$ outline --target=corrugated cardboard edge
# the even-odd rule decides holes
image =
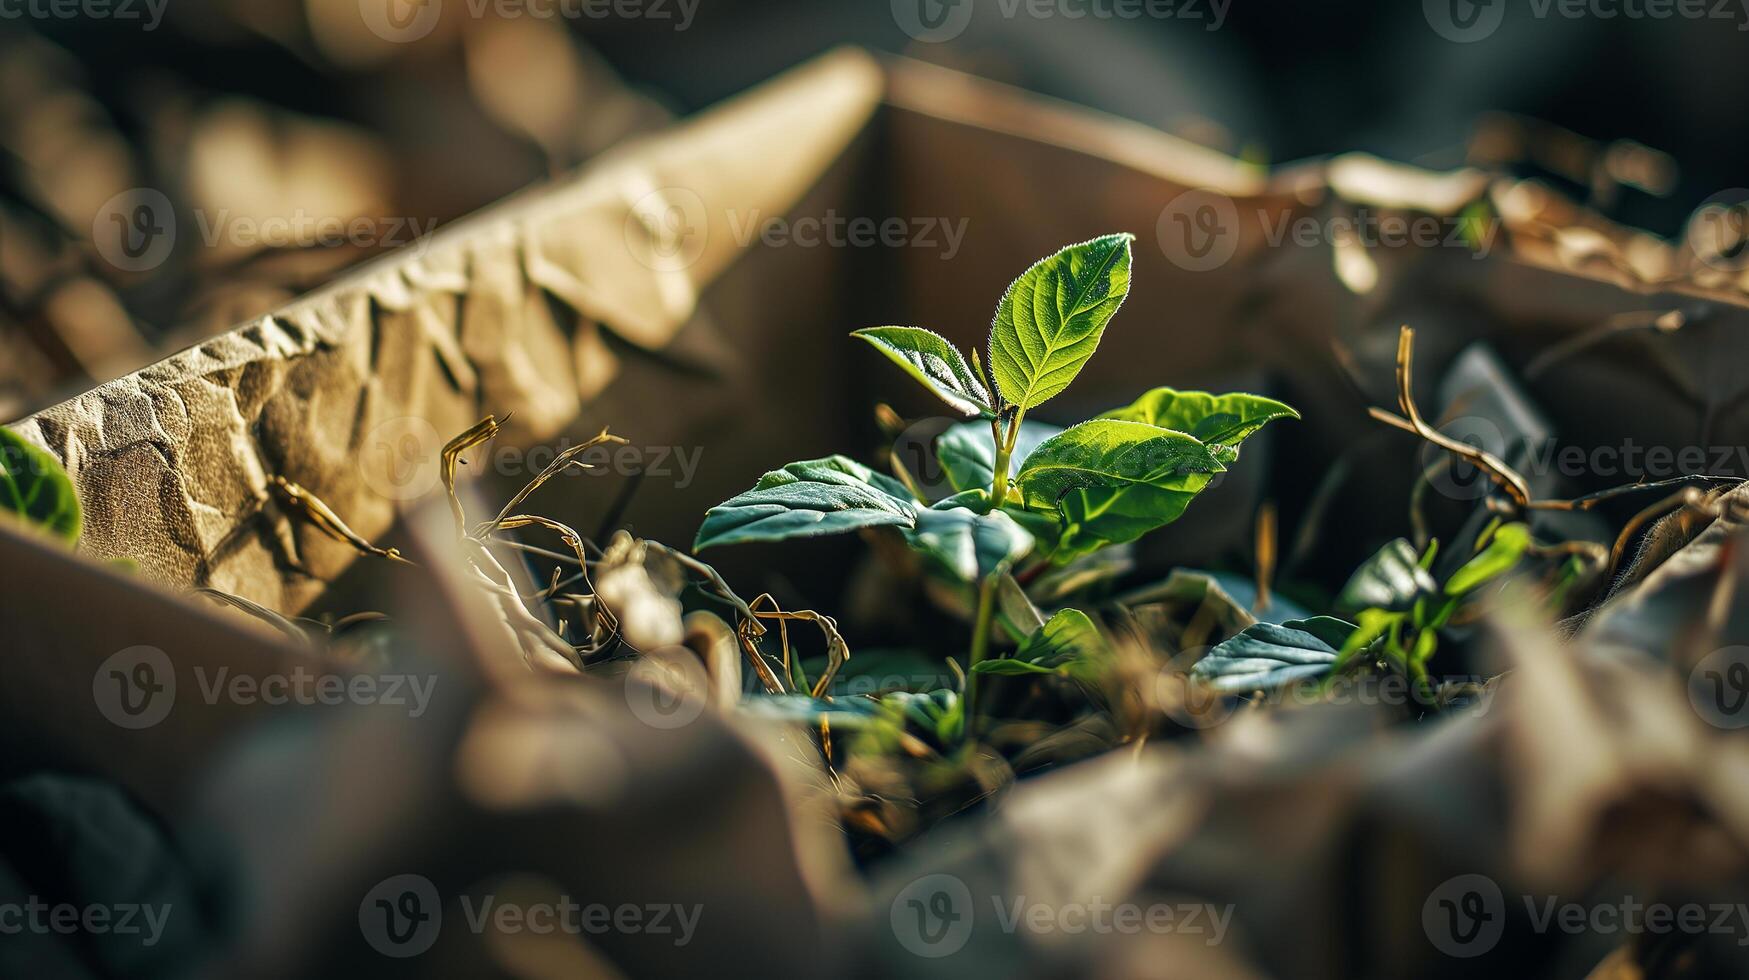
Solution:
[[[632,143],[597,160],[570,183],[528,191],[278,311],[22,421],[17,430],[58,457],[75,481],[88,516],[81,551],[96,559],[132,557],[147,578],[174,585],[211,585],[283,611],[301,610],[356,556],[279,511],[268,490],[268,477],[279,474],[312,490],[367,538],[391,526],[398,506],[434,490],[436,451],[446,439],[488,412],[516,415],[517,435],[538,439],[559,430],[616,372],[602,329],[649,349],[665,345],[696,310],[699,294],[753,240],[748,229],[791,208],[867,124],[880,103],[885,78],[867,54],[845,49],[825,56],[670,131]]]
[[[1269,170],[1139,123],[915,60],[892,59],[888,103],[900,109],[1095,156],[1184,188],[1218,192],[1268,220],[1279,219],[1282,210],[1313,207],[1331,199],[1374,209],[1451,216],[1482,200],[1494,205],[1511,236],[1497,250],[1507,260],[1526,267],[1641,294],[1664,292],[1749,307],[1749,270],[1716,269],[1651,233],[1607,220],[1534,181],[1501,178],[1469,166],[1440,172],[1358,153],[1287,163]]]

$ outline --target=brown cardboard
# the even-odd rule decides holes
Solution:
[[[264,488],[271,473],[305,485],[369,539],[385,533],[413,489],[431,490],[436,445],[485,413],[514,414],[510,435],[523,443],[610,426],[642,446],[695,448],[710,454],[695,483],[639,487],[627,518],[641,534],[684,544],[703,510],[784,460],[852,448],[870,401],[885,396],[913,415],[937,410],[875,371],[843,333],[876,322],[924,323],[967,345],[980,343],[996,296],[1019,267],[1065,242],[1120,228],[1138,233],[1134,295],[1096,362],[1050,411],[1075,416],[1160,383],[1214,386],[1234,377],[1290,395],[1311,421],[1295,427],[1278,470],[1324,466],[1358,436],[1378,433],[1363,408],[1386,398],[1396,327],[1408,321],[1423,331],[1420,369],[1431,375],[1470,341],[1510,348],[1595,328],[1617,315],[1687,310],[1691,326],[1673,338],[1629,337],[1554,374],[1536,389],[1562,435],[1678,440],[1748,434],[1740,405],[1705,395],[1708,362],[1749,317],[1743,294],[1715,276],[1687,276],[1675,250],[1581,213],[1545,192],[1469,170],[1440,175],[1352,156],[1264,171],[1160,133],[930,66],[840,51],[696,119],[610,154],[566,182],[529,191],[267,317],[25,420],[18,427],[66,462],[88,507],[87,555],[135,557],[147,577],[173,585],[210,584],[288,612],[307,607],[356,555],[282,512]],[[1325,222],[1361,211],[1445,216],[1486,198],[1503,223],[1485,258],[1459,250],[1272,243],[1281,221]],[[835,248],[763,243],[762,222],[836,215],[963,221],[967,234],[950,262],[939,248]],[[1230,260],[1202,272],[1173,261],[1166,210],[1188,190],[1220,191],[1240,216]],[[1184,562],[1240,541],[1270,470],[1258,466],[1234,477],[1253,485],[1199,505],[1199,518],[1159,537]],[[553,506],[577,527],[592,528],[624,481],[580,481]],[[727,570],[756,569],[741,553],[721,557]],[[1339,373],[1333,347],[1347,351],[1355,376]],[[1632,372],[1651,355],[1661,371]]]

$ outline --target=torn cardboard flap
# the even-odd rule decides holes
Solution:
[[[1645,237],[1587,214],[1591,251],[1552,246],[1548,231],[1572,207],[1468,169],[1440,175],[1351,155],[1267,172],[1163,134],[940,69],[845,51],[829,54],[688,123],[612,150],[568,182],[522,193],[290,306],[23,421],[20,430],[64,460],[86,505],[89,555],[135,558],[146,576],[175,586],[210,585],[284,612],[302,611],[356,554],[281,512],[265,488],[274,474],[305,486],[368,539],[382,535],[405,505],[436,490],[440,445],[485,414],[512,415],[511,441],[550,439],[583,414],[661,446],[713,448],[756,437],[772,452],[820,452],[842,431],[824,420],[864,393],[833,378],[852,355],[804,325],[867,326],[869,317],[909,316],[968,346],[981,342],[994,297],[1020,267],[1065,242],[1120,228],[1141,233],[1135,274],[1153,285],[1132,298],[1125,317],[1172,328],[1173,357],[1161,358],[1157,331],[1118,331],[1063,407],[1101,411],[1103,393],[1200,382],[1238,370],[1278,373],[1334,445],[1361,423],[1327,356],[1337,341],[1388,379],[1389,349],[1376,358],[1367,338],[1412,318],[1433,336],[1449,325],[1463,339],[1518,330],[1583,331],[1612,317],[1706,298],[1715,333],[1749,318],[1743,295],[1655,274],[1676,267],[1672,248],[1648,257]],[[1464,215],[1478,202],[1496,206],[1505,234],[1487,250],[1353,247],[1276,237],[1294,221],[1330,227],[1362,208],[1398,214]],[[921,247],[881,251],[765,246],[762,232],[771,220],[847,213],[957,225],[952,253]],[[1217,195],[1243,217],[1229,262],[1191,270],[1167,248],[1168,210],[1189,189]],[[767,463],[725,457],[641,516],[648,537],[687,533],[682,521],[754,479]],[[1234,494],[1196,523],[1212,542],[1230,540],[1253,501]],[[1689,424],[1688,408],[1666,398],[1665,433]],[[1050,186],[1050,206],[1016,210],[1014,199]],[[1427,298],[1463,295],[1474,309]]]
[[[285,612],[301,611],[354,556],[348,548],[286,518],[268,494],[267,477],[279,474],[313,491],[367,538],[384,533],[401,505],[435,490],[437,453],[443,442],[487,413],[516,414],[516,434],[532,439],[550,436],[575,416],[580,399],[606,387],[615,366],[599,332],[607,329],[636,345],[660,349],[695,312],[699,293],[750,241],[741,222],[787,212],[866,124],[880,102],[882,71],[868,55],[847,51],[829,55],[696,120],[613,153],[567,184],[529,192],[356,273],[295,304],[22,421],[18,430],[56,454],[75,481],[87,514],[82,550],[96,559],[133,558],[146,577],[176,586],[209,585]]]

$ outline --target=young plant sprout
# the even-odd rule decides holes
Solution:
[[[1006,289],[991,325],[987,361],[974,352],[970,363],[949,340],[925,328],[888,325],[855,331],[967,420],[945,431],[935,448],[953,494],[930,500],[910,484],[840,456],[797,462],[767,473],[749,490],[707,511],[694,550],[729,544],[813,537],[878,527],[894,527],[936,575],[977,587],[977,601],[965,701],[953,718],[972,718],[976,677],[984,673],[1054,673],[1074,677],[1100,649],[1092,622],[1078,610],[1064,609],[1025,636],[1013,657],[989,661],[989,640],[999,583],[1019,565],[1063,564],[1136,538],[1176,520],[1215,476],[1237,461],[1240,443],[1273,420],[1299,416],[1282,402],[1247,394],[1220,395],[1155,388],[1131,403],[1065,429],[1030,420],[1028,414],[1068,387],[1086,364],[1131,288],[1132,234],[1111,234],[1064,248],[1030,267]]]

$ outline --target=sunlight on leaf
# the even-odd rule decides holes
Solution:
[[[867,341],[963,416],[993,415],[990,395],[958,349],[950,342],[934,332],[917,327],[885,326],[854,331],[851,335]]]
[[[1182,391],[1160,386],[1148,392],[1128,406],[1105,413],[1098,418],[1141,422],[1186,433],[1211,446],[1226,464],[1236,460],[1238,445],[1270,422],[1280,419],[1299,419],[1297,411],[1281,402],[1255,395],[1234,393],[1219,396],[1197,391]]]
[[[910,528],[915,522],[918,509],[901,483],[840,455],[821,459],[797,462],[764,475],[755,487],[708,511],[694,544],[694,551],[720,545],[823,536],[869,527],[890,525]]]
[[[1105,328],[1129,292],[1132,235],[1118,233],[1068,247],[1032,266],[1009,286],[999,305],[990,336],[990,367],[999,391],[1010,402],[1025,410],[1039,405],[1067,387],[1096,349]]]

